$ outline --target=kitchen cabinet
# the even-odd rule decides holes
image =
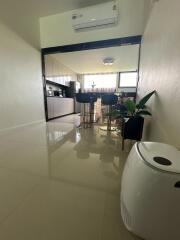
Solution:
[[[77,80],[77,74],[74,72],[69,68],[61,63],[54,57],[50,55],[46,55],[45,58],[45,73],[46,79],[57,84],[57,83],[62,85],[65,86],[69,87],[70,85],[70,81],[75,80]]]
[[[48,97],[47,105],[48,111],[48,119],[50,119],[54,117],[54,101],[52,97]]]
[[[70,86],[70,82],[71,78],[68,76],[63,76],[59,77],[47,77],[47,80],[52,82],[53,83],[59,84],[65,86],[69,87]]]
[[[74,113],[74,99],[72,98],[67,98],[51,97],[47,97],[48,115],[48,119],[51,119],[57,117]]]

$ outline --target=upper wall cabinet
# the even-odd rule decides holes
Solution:
[[[52,82],[66,86],[70,86],[70,81],[77,80],[77,75],[70,69],[64,65],[57,59],[52,55],[47,55],[45,58],[45,71],[46,79]]]
[[[72,81],[72,77],[67,75],[66,77],[66,75],[64,76],[50,77],[46,77],[46,80],[48,80],[55,83],[60,84],[64,86],[70,87],[70,81]]]

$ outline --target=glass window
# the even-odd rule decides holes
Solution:
[[[136,87],[137,85],[137,72],[123,72],[125,73],[120,73],[120,82],[119,87]]]
[[[84,75],[84,87],[85,89],[100,88],[116,88],[117,73],[113,73],[109,74],[90,74]]]

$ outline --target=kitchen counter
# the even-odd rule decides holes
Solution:
[[[48,97],[47,98],[48,115],[48,119],[51,119],[74,113],[74,99],[72,98],[65,98],[50,96]]]
[[[65,97],[53,96],[47,96],[47,98],[55,98],[68,99],[73,99],[71,98]]]

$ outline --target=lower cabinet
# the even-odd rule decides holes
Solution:
[[[54,101],[53,97],[48,97],[47,100],[48,115],[48,119],[50,119],[54,117]]]
[[[65,98],[51,97],[47,97],[48,115],[48,119],[49,119],[65,115],[69,114],[74,113],[74,99],[72,98]]]

